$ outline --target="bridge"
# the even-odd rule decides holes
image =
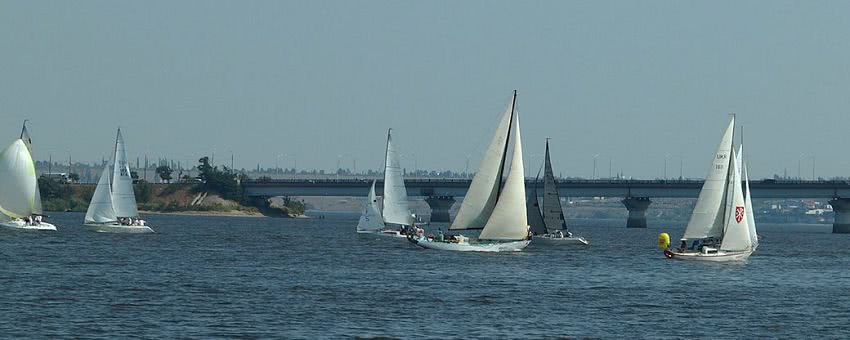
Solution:
[[[646,227],[645,213],[653,198],[696,198],[703,184],[703,180],[577,180],[570,179],[557,181],[561,197],[623,197],[622,201],[629,212],[627,227]],[[833,233],[850,233],[850,181],[796,181],[767,179],[749,182],[753,198],[822,198],[829,199],[835,213]],[[282,180],[250,180],[242,183],[245,196],[258,198],[280,196],[367,196],[373,179],[284,179]],[[455,197],[463,197],[472,180],[468,179],[419,178],[421,179],[404,179],[409,197],[423,197],[432,209],[432,221],[449,222],[448,211],[455,202]],[[536,186],[542,194],[542,181],[526,180],[526,190],[530,191]],[[376,182],[376,192],[380,195],[383,191],[383,181],[379,179]]]

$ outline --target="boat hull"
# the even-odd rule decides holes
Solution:
[[[560,244],[583,245],[589,245],[589,241],[588,241],[582,237],[570,236],[572,237],[559,237],[549,234],[543,235],[535,235],[534,238],[535,243]]]
[[[45,222],[41,222],[36,225],[32,225],[20,220],[13,220],[9,221],[0,222],[0,226],[7,228],[13,229],[24,230],[31,230],[52,231],[56,231],[57,229],[55,225]]]
[[[408,236],[401,234],[401,232],[397,230],[382,230],[368,231],[358,230],[357,232],[358,234],[367,235],[374,235],[386,237],[399,238],[405,238]]]
[[[100,224],[88,223],[83,225],[88,229],[95,232],[112,233],[154,233],[154,230],[148,226],[132,226],[116,224]]]
[[[424,237],[408,237],[409,241],[421,247],[428,249],[468,252],[513,252],[520,251],[530,244],[530,240],[499,242],[473,242],[457,243],[434,241]]]
[[[668,250],[665,250],[664,254],[667,258],[679,260],[701,261],[708,262],[736,262],[745,261],[752,254],[753,250],[743,251],[725,251],[719,250],[715,253],[706,254],[699,252],[676,252]]]

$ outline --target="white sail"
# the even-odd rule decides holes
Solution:
[[[723,237],[721,244],[721,250],[732,251],[738,251],[749,250],[751,247],[751,241],[746,210],[746,203],[744,197],[742,188],[741,173],[737,168],[737,162],[732,162],[733,168],[731,172],[732,176],[728,190],[731,191],[731,199],[730,206],[727,212]]]
[[[11,218],[22,218],[34,214],[41,213],[40,200],[34,163],[26,143],[22,139],[18,139],[0,153],[0,212]]]
[[[387,138],[384,179],[384,188],[383,201],[384,205],[383,212],[383,217],[384,223],[404,225],[412,225],[413,221],[407,199],[407,193],[402,176],[402,170],[400,166],[399,157],[398,153],[392,141],[391,130],[389,128]]]
[[[133,188],[132,180],[127,159],[124,140],[119,127],[117,135],[115,147],[114,164],[112,179],[112,198],[114,211],[117,217],[136,217],[138,214]]]
[[[114,210],[110,186],[110,168],[108,164],[103,170],[89,205],[85,218],[85,223],[105,223],[118,221]]]
[[[43,215],[42,204],[40,194],[40,190],[37,179],[36,181],[36,185],[33,208],[31,213],[38,215]],[[29,153],[31,158],[34,159],[34,156],[32,148],[32,139],[26,127],[26,122],[25,120],[22,130],[20,138],[25,144]]]
[[[496,204],[496,198],[498,189],[501,184],[501,171],[505,147],[508,140],[509,127],[513,110],[513,100],[503,115],[481,162],[478,170],[475,174],[454,220],[449,229],[453,230],[468,229],[479,229],[485,226]]]
[[[357,231],[376,231],[384,228],[384,224],[378,204],[375,192],[375,181],[373,181],[368,197],[368,200],[360,217],[357,227]]]
[[[743,173],[745,189],[745,208],[747,216],[746,216],[749,229],[749,233],[753,250],[755,250],[758,246],[758,237],[756,229],[756,225],[754,217],[754,212],[752,206],[752,201],[750,191],[748,175],[747,167],[745,164],[743,168]]]
[[[735,121],[733,117],[728,126],[715,153],[710,171],[706,177],[683,237],[687,239],[700,239],[710,237],[719,237],[722,233],[726,215],[725,211],[726,189],[728,181]]]
[[[487,222],[479,237],[483,240],[524,240],[528,235],[525,183],[525,178],[523,164],[521,139],[518,115],[514,115],[513,134],[513,150],[511,164],[508,176],[503,189]]]

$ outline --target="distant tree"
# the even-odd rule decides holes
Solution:
[[[137,202],[141,203],[145,203],[149,202],[152,196],[153,190],[152,185],[146,181],[142,179],[143,180],[138,180],[135,186],[134,192]]]
[[[173,169],[167,165],[161,165],[156,168],[156,172],[164,182],[169,183],[171,183],[170,182],[172,178]]]
[[[237,175],[230,169],[225,167],[221,170],[216,167],[211,166],[209,162],[209,157],[206,156],[199,159],[199,164],[197,167],[199,171],[198,178],[202,181],[201,188],[206,191],[213,191],[218,193],[227,199],[241,199],[241,189],[237,182]]]

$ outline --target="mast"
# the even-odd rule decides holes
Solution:
[[[28,121],[28,119],[25,119],[23,122],[22,131],[21,129],[20,139],[22,139],[23,140],[25,135],[27,135],[26,130],[26,124]]]
[[[511,111],[509,123],[507,131],[507,135],[498,172],[497,179],[498,181],[496,197],[497,202],[501,194],[502,188],[502,179],[508,148],[515,111],[515,107],[517,95],[517,90],[514,90],[511,107]]]

